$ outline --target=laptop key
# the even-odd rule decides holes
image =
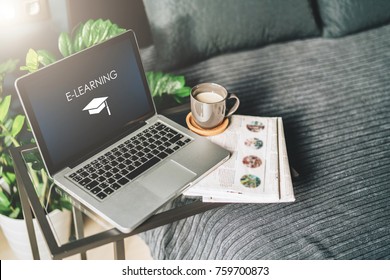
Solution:
[[[157,156],[162,159],[166,158],[168,155],[167,153],[163,152],[162,152],[157,155]]]
[[[114,173],[114,174],[119,172],[120,170],[119,169],[115,167],[115,168],[112,169],[111,172]]]
[[[89,173],[85,171],[82,172],[78,175],[82,177],[84,177],[82,178],[88,177]]]
[[[85,186],[91,182],[92,180],[89,178],[85,178],[79,182],[78,183],[83,186]]]
[[[130,165],[128,165],[127,168],[128,171],[132,171],[136,168],[134,166]]]
[[[126,165],[122,163],[121,163],[116,167],[121,170],[127,167],[126,166]]]
[[[184,142],[180,141],[179,140],[176,144],[180,146],[184,146],[186,144]]]
[[[153,157],[153,158],[135,170],[130,173],[126,176],[129,180],[133,180],[140,175],[145,171],[147,170],[156,164],[160,161],[160,159],[156,157]]]
[[[181,146],[177,145],[173,147],[173,151],[174,149],[175,151],[179,149],[180,147]]]
[[[145,157],[140,158],[139,160],[142,164],[148,161],[149,160]]]
[[[107,194],[103,193],[105,192],[101,192],[96,195],[96,196],[101,199],[103,199],[107,197]]]
[[[103,176],[99,176],[99,177],[95,179],[99,182],[103,182],[107,179]]]
[[[107,183],[111,185],[112,184],[116,181],[115,180],[114,178],[108,178],[106,181]]]
[[[98,182],[97,181],[93,181],[84,186],[86,189],[90,190],[97,186],[98,184]]]
[[[166,147],[167,146],[161,145],[157,147],[158,150],[162,152],[163,151],[165,151]]]
[[[122,175],[118,173],[116,174],[112,177],[116,180],[120,180],[118,179],[122,178]]]
[[[80,182],[83,178],[77,175],[78,176],[76,176],[72,179],[77,182]]]
[[[117,190],[120,188],[122,188],[120,187],[122,186],[117,183],[113,183],[111,186],[112,189]]]
[[[94,194],[98,194],[102,189],[100,187],[96,187],[90,191]]]
[[[112,184],[116,181],[115,180],[114,178],[108,178],[106,181],[107,183],[111,185]]]
[[[109,188],[106,188],[102,191],[109,195],[113,193],[115,191],[113,190],[112,189],[108,187]]]
[[[96,173],[99,175],[103,175],[105,172],[106,171],[102,169],[98,169]]]
[[[170,141],[173,145],[175,143],[183,137],[181,136],[183,135],[179,134],[175,136],[170,139],[169,138],[169,143]]]
[[[154,155],[152,153],[148,153],[146,156],[147,159],[151,159]]]
[[[122,176],[126,176],[130,171],[129,171],[125,169],[124,169],[119,172]]]
[[[123,177],[116,182],[123,186],[124,185],[130,181],[125,177]]]

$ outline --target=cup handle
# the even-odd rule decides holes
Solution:
[[[230,117],[238,108],[240,104],[239,98],[233,93],[230,93],[230,96],[227,98],[229,99],[233,98],[237,100],[236,101],[232,108],[229,111],[226,116],[226,117]]]

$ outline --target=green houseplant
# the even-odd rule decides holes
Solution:
[[[27,250],[29,242],[22,211],[12,159],[9,152],[10,147],[18,147],[35,141],[27,123],[24,115],[12,111],[12,95],[5,95],[4,80],[6,75],[15,70],[18,61],[10,59],[5,62],[0,64],[0,225],[7,240],[16,257],[23,259],[32,258],[31,252]],[[71,215],[69,211],[59,211],[65,209],[71,209],[71,205],[69,201],[56,193],[51,187],[53,184],[47,175],[37,152],[28,154],[25,159],[35,188],[41,203],[45,208],[51,220],[60,220],[62,225],[60,227],[56,227],[60,240],[65,241],[69,238],[70,230]],[[49,258],[49,252],[44,249],[44,242],[42,238],[39,229],[36,233],[41,254],[44,258]]]
[[[13,168],[13,163],[9,152],[9,148],[14,147],[18,147],[24,144],[35,142],[23,114],[12,114],[10,109],[12,104],[11,95],[5,95],[3,91],[3,84],[6,74],[14,70],[19,61],[10,59],[0,65],[0,176],[2,180],[0,191],[0,214],[5,215],[11,218],[19,219],[23,219],[19,196],[16,186],[16,177]],[[70,209],[70,203],[66,199],[62,198],[54,193],[49,195],[50,187],[51,183],[42,165],[38,164],[40,162],[38,154],[30,154],[27,159],[32,180],[33,180],[42,205],[47,205],[47,211],[49,212],[55,209]],[[49,197],[50,201],[45,200]]]

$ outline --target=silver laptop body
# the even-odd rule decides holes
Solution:
[[[56,184],[90,210],[94,212],[123,232],[128,234],[165,204],[228,159],[230,153],[224,149],[193,133],[167,118],[157,114],[145,77],[134,32],[130,31],[59,61],[36,72],[17,79],[15,86],[33,131],[34,136],[48,172]],[[150,166],[143,171],[138,167]],[[146,147],[153,142],[152,148]]]

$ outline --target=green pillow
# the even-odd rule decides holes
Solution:
[[[326,37],[338,37],[375,27],[390,22],[390,0],[317,0],[319,11],[323,24],[323,35]]]
[[[308,0],[296,0],[292,1],[280,0],[186,0],[144,0],[145,9],[150,23],[153,39],[159,59],[159,65],[162,69],[166,69],[185,65],[221,53],[256,47],[274,42],[292,39],[303,38],[320,35]]]

